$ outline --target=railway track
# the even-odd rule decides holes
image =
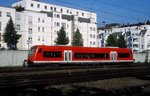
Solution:
[[[88,69],[89,68],[91,69],[94,68],[92,69],[97,68],[105,68],[103,67],[108,68],[112,68],[127,67],[139,67],[146,66],[150,66],[150,64],[122,64],[118,65],[120,64],[114,65],[108,65],[110,64],[106,65],[108,64],[102,65],[104,64],[100,65],[96,65],[92,66],[94,65],[90,65],[86,64],[88,65],[81,65],[67,66],[54,66],[40,67],[0,67],[0,73],[14,73],[18,72],[16,73],[20,72],[24,73],[22,72],[33,72],[38,71],[36,72],[40,71],[44,71],[55,70],[63,70],[67,69],[65,70],[70,69]]]
[[[5,73],[0,73],[0,89],[18,87],[38,86],[45,85],[56,85],[70,83],[83,82],[88,81],[92,81],[106,79],[124,77],[128,77],[148,75],[150,74],[150,66],[142,66],[140,67],[126,67],[112,68],[108,68],[104,69],[100,68],[82,69],[74,68],[76,69],[54,70],[47,71],[25,72],[21,72],[11,73],[11,74],[7,72]]]

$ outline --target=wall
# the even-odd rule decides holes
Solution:
[[[23,64],[24,59],[28,58],[27,57],[28,51],[11,51],[5,50],[7,51],[0,51],[0,67],[7,66],[22,66]]]

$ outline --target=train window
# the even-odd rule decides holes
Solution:
[[[28,54],[29,56],[33,56],[37,47],[31,47],[31,49],[30,49]]]
[[[106,53],[74,53],[74,58],[109,58],[109,55]]]
[[[118,57],[121,58],[129,58],[130,56],[130,54],[128,53],[118,53]]]
[[[42,49],[41,47],[38,51],[38,53],[42,53]]]
[[[44,51],[43,53],[43,57],[46,58],[61,58],[62,56],[62,52],[49,51]]]

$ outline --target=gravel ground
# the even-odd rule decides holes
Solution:
[[[127,77],[129,78],[122,78],[108,79],[97,81],[88,82],[80,83],[76,83],[72,84],[68,85],[70,84],[66,85],[52,86],[54,88],[61,89],[65,91],[74,89],[75,86],[82,87],[80,86],[90,88],[96,88],[106,90],[113,90],[122,89],[126,88],[139,86],[146,85],[150,85],[150,81],[148,80],[144,80],[132,77]]]

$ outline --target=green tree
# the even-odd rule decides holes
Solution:
[[[123,35],[120,35],[118,41],[118,47],[121,48],[126,48],[127,47],[126,42]]]
[[[72,45],[75,46],[83,46],[83,42],[82,35],[79,30],[78,28],[77,30],[73,35]]]
[[[56,45],[67,45],[69,43],[69,39],[66,35],[66,33],[63,27],[61,27],[61,29],[57,32],[57,36],[58,36],[55,41]]]
[[[10,18],[6,26],[4,34],[3,33],[4,42],[7,43],[7,47],[11,50],[11,49],[16,50],[17,48],[18,39],[22,36],[20,35],[18,35],[16,30],[15,32],[15,29],[14,24],[11,17]]]
[[[106,42],[106,46],[116,47],[117,45],[117,40],[111,33],[108,37]]]

